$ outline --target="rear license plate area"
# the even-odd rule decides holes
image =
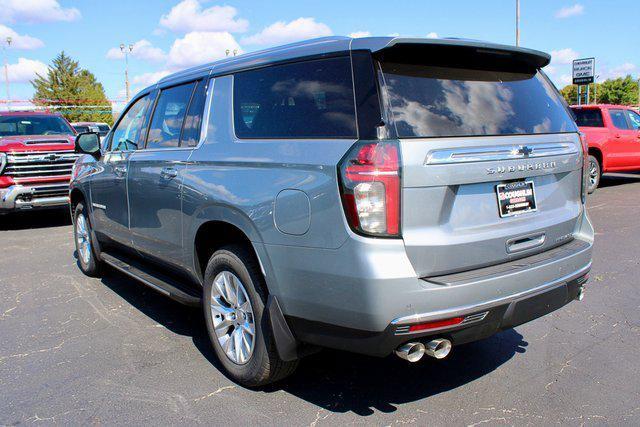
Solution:
[[[531,181],[516,181],[511,183],[500,184],[496,186],[496,191],[500,218],[507,217],[535,211],[537,210],[534,183]]]

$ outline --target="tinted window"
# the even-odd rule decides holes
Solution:
[[[159,96],[153,115],[147,140],[146,148],[165,148],[178,147],[183,123],[195,84],[193,81],[192,83],[178,86],[162,90]]]
[[[573,108],[572,110],[576,117],[576,125],[583,127],[604,127],[603,121],[602,114],[600,109],[593,109]]]
[[[236,135],[241,138],[356,138],[356,130],[354,99],[350,61],[349,57],[341,57],[268,67],[258,70],[239,73],[234,76],[234,121]]]
[[[189,147],[193,147],[197,145],[199,141],[206,94],[207,83],[204,81],[197,82],[195,90],[184,121],[183,132],[182,130],[181,146]]]
[[[622,110],[609,110],[609,113],[613,124],[616,128],[621,129],[629,129],[625,116],[625,112]]]
[[[81,125],[78,125],[74,126],[74,129],[77,131],[75,132],[82,133],[89,132],[89,127],[87,126]]]
[[[112,142],[111,147],[112,151],[125,151],[138,149],[146,112],[149,105],[149,97],[145,96],[134,103],[124,115],[120,121],[112,134]]]
[[[635,112],[630,110],[626,110],[626,113],[630,123],[633,129],[638,130],[640,130],[640,116],[639,114]]]
[[[37,115],[32,116],[26,115],[20,115],[18,116],[0,116],[0,136],[44,135],[74,134],[73,129],[69,126],[65,120],[60,117],[55,116]]]
[[[535,70],[511,70],[507,71],[396,63],[382,63],[382,69],[397,130],[399,137],[433,137],[479,135],[535,134],[576,131],[575,125],[555,89],[541,73]]]

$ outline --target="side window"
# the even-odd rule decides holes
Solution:
[[[134,103],[125,114],[120,121],[115,129],[113,130],[112,137],[111,151],[122,151],[137,150],[144,122],[146,112],[149,105],[149,96],[147,95]]]
[[[349,57],[339,57],[266,67],[262,69],[238,73],[234,77],[234,124],[236,135],[240,138],[357,138],[351,66]]]
[[[198,81],[190,103],[187,114],[184,121],[180,146],[185,147],[195,147],[198,143],[200,139],[200,133],[205,105],[207,86],[207,81]]]
[[[571,110],[574,112],[576,118],[575,120],[577,125],[583,127],[604,127],[601,110],[599,109],[583,109],[585,108],[575,109]]]
[[[638,130],[640,130],[640,116],[639,114],[635,112],[630,110],[626,110],[626,113],[630,123],[633,129]]]
[[[613,124],[616,128],[621,129],[629,129],[625,116],[625,112],[622,110],[609,110],[610,116]]]
[[[159,95],[149,130],[147,141],[146,148],[170,148],[179,146],[181,132],[183,123],[193,90],[195,86],[195,82],[177,86],[162,90]]]

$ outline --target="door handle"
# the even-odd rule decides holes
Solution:
[[[540,246],[544,244],[546,238],[545,233],[540,233],[540,234],[511,239],[507,241],[507,253],[514,253],[534,248]]]
[[[118,177],[122,177],[126,174],[127,170],[126,166],[115,166],[114,168],[114,172]]]
[[[166,167],[162,169],[160,174],[162,178],[166,179],[170,179],[175,178],[178,174],[178,173],[175,169],[167,167]]]

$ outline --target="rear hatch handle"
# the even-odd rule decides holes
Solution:
[[[543,245],[545,241],[546,236],[544,232],[530,235],[518,237],[507,240],[506,244],[506,248],[507,252],[511,254],[535,248]]]

